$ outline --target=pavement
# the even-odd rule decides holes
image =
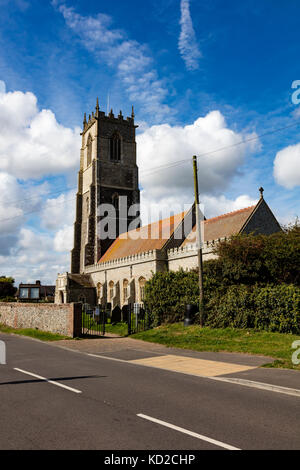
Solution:
[[[102,337],[77,340],[62,340],[51,344],[55,346],[79,352],[101,356],[142,366],[155,368],[202,377],[208,377],[229,376],[236,379],[256,381],[282,387],[300,389],[300,372],[296,370],[273,368],[262,368],[261,366],[274,361],[273,357],[237,353],[217,352],[202,352],[176,348],[172,348],[158,344],[112,334],[107,334]]]

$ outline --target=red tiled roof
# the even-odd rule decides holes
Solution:
[[[204,239],[204,242],[208,241],[217,240],[220,238],[228,237],[239,233],[243,227],[245,223],[256,207],[256,205],[249,207],[232,212],[209,219],[204,222],[204,231],[203,235]],[[195,232],[196,228],[194,225],[193,229],[181,246],[185,246],[196,242],[196,237]]]
[[[186,213],[181,213],[153,223],[135,230],[122,234],[116,239],[100,260],[100,263],[109,261],[157,249],[162,249],[180,223],[181,223]]]

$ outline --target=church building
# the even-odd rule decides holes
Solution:
[[[140,193],[139,189],[138,168],[136,162],[136,128],[133,109],[130,117],[124,118],[121,111],[117,117],[112,111],[107,115],[100,110],[98,98],[96,108],[88,119],[84,116],[76,201],[76,218],[74,226],[74,247],[71,253],[71,272],[59,274],[56,282],[55,303],[83,302],[93,306],[110,304],[112,309],[134,303],[143,303],[145,282],[157,272],[161,271],[182,269],[189,270],[195,268],[198,264],[195,230],[196,222],[194,204],[189,210],[141,227],[139,213]],[[256,205],[202,221],[203,261],[217,256],[212,252],[217,242],[239,233],[257,233],[270,234],[281,230],[280,226],[263,196],[263,188],[260,188],[260,197]]]

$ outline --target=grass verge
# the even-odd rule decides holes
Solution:
[[[51,332],[46,332],[35,329],[25,328],[27,329],[17,329],[0,324],[0,332],[4,333],[11,334],[11,333],[20,335],[27,336],[38,339],[44,341],[57,341],[65,339],[70,339],[69,337],[57,334],[49,333]]]
[[[243,353],[273,357],[274,361],[265,364],[264,367],[276,367],[300,370],[300,365],[296,365],[292,363],[292,355],[295,351],[292,347],[293,341],[300,341],[300,336],[295,335],[253,330],[233,329],[229,328],[223,329],[202,328],[196,325],[188,327],[184,327],[182,323],[166,325],[160,327],[133,335],[132,338],[161,344],[165,346],[200,351],[228,352]]]

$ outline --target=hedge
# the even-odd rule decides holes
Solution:
[[[145,303],[153,318],[153,326],[157,326],[163,323],[171,323],[183,321],[185,313],[186,303],[197,304],[199,296],[198,279],[198,275],[195,271],[187,272],[181,271],[175,272],[158,272],[145,284]]]
[[[205,326],[216,328],[232,327],[237,328],[250,328],[287,333],[300,334],[300,288],[294,285],[282,284],[280,285],[255,286],[239,285],[225,286],[207,290],[205,300]],[[198,305],[199,296],[198,281],[198,273],[179,271],[177,272],[157,273],[146,283],[145,294],[145,302],[152,315],[154,327],[166,323],[180,322],[184,320],[186,307],[189,303]],[[196,314],[196,322],[200,319]]]
[[[252,328],[274,332],[300,334],[300,288],[296,286],[283,284],[276,286],[267,286],[263,287],[257,286],[251,287],[243,285],[237,286],[230,286],[224,294],[224,289],[219,289],[207,304],[206,309],[207,314],[205,324],[212,327],[219,328],[233,327],[236,328]]]

